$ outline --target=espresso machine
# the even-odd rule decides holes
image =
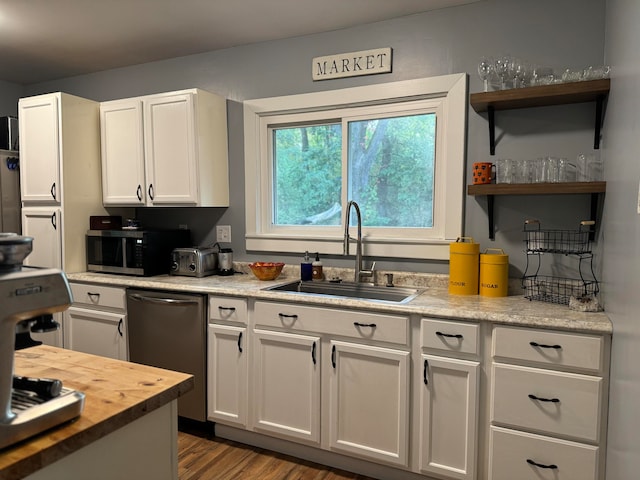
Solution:
[[[66,310],[72,302],[71,291],[65,275],[60,269],[30,267],[21,265],[32,250],[32,238],[10,233],[0,233],[0,449],[8,446],[79,416],[84,405],[84,393],[62,387],[60,379],[34,378],[15,376],[13,368],[15,350],[41,344],[31,339],[30,331],[47,331],[58,326],[51,314]]]

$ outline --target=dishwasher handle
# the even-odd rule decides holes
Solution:
[[[144,302],[159,304],[168,304],[176,306],[189,305],[197,305],[199,301],[193,300],[187,300],[167,298],[150,297],[138,294],[133,293],[128,295],[128,297],[134,300]]]

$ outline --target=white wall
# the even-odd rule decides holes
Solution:
[[[637,212],[638,192],[640,180],[640,92],[638,88],[640,84],[640,3],[636,0],[607,0],[606,19],[606,60],[612,67],[612,89],[609,99],[605,124],[607,133],[603,151],[606,163],[607,194],[604,215],[604,286],[607,312],[614,325],[611,374],[608,457],[607,462],[607,480],[626,480],[640,478],[640,367],[640,217]]]

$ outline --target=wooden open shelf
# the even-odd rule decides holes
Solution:
[[[518,88],[487,92],[474,93],[470,95],[470,104],[476,112],[488,112],[490,143],[490,154],[495,155],[495,111],[555,105],[562,105],[589,102],[596,102],[595,128],[594,135],[594,150],[599,148],[603,109],[603,103],[610,90],[610,79],[603,79]]]
[[[606,192],[606,182],[601,181],[597,182],[579,182],[545,183],[519,184],[494,184],[472,185],[467,185],[467,194],[471,196],[486,196],[488,205],[489,239],[495,240],[494,221],[494,197],[497,195],[539,195],[543,194],[547,195],[552,194],[591,194],[591,200],[590,219],[597,222],[598,204],[598,197]],[[595,230],[589,233],[592,241],[595,235]]]
[[[467,191],[468,195],[533,195],[540,194],[577,194],[604,193],[606,190],[606,182],[602,181],[598,182],[573,182],[551,183],[510,184],[500,184],[468,185]]]

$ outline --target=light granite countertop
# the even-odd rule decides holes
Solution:
[[[230,276],[209,276],[200,278],[168,275],[142,277],[86,272],[67,274],[69,281],[124,287],[129,287],[209,294],[240,296],[249,298],[300,303],[347,309],[363,309],[389,313],[414,314],[431,317],[480,321],[517,326],[538,327],[599,334],[612,334],[612,325],[605,312],[581,312],[570,310],[568,306],[528,300],[521,294],[511,294],[507,297],[493,298],[476,295],[452,295],[448,293],[448,276],[440,274],[427,274],[403,272],[393,272],[395,286],[410,286],[424,291],[408,303],[395,303],[311,295],[264,290],[269,287],[298,280],[298,273],[296,267],[287,265],[279,277],[272,281],[259,281],[244,264],[233,264],[236,271],[243,272]],[[353,270],[345,269],[325,269],[326,278],[339,277],[350,281]],[[386,272],[377,272],[376,283],[382,283]]]

